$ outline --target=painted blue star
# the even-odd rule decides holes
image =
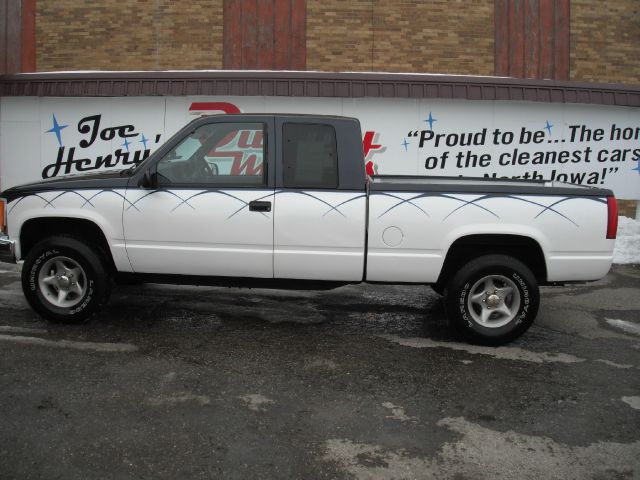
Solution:
[[[121,146],[126,148],[127,152],[129,152],[130,151],[129,146],[132,143],[128,142],[128,140],[126,137],[125,140],[123,144]]]
[[[54,114],[52,116],[53,127],[45,132],[46,133],[55,133],[59,146],[62,146],[61,132],[63,129],[68,127],[68,125],[61,125],[58,123],[56,118]]]
[[[147,142],[150,140],[146,138],[143,133],[140,134],[141,138],[140,143],[142,143],[144,147],[145,151],[147,148]]]
[[[638,171],[639,176],[640,174],[640,156],[637,156],[632,160],[638,162],[635,168],[632,169],[632,171]]]
[[[546,123],[546,127],[545,127],[548,131],[549,135],[551,135],[551,128],[555,125],[550,124],[550,123],[547,119]]]
[[[432,130],[433,130],[433,123],[437,121],[437,119],[432,117],[432,112],[429,112],[429,117],[423,121],[427,122],[425,123],[429,123],[429,129]]]
[[[402,142],[401,146],[402,145],[403,145],[405,149],[405,151],[408,151],[408,145],[410,145],[409,141],[408,143],[405,137],[403,144]]]

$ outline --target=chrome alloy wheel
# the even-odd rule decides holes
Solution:
[[[492,328],[499,328],[511,322],[515,317],[519,310],[521,301],[520,292],[514,282],[505,276],[499,275],[490,275],[482,278],[476,282],[470,290],[467,302],[469,312],[475,321],[483,327]]]
[[[83,268],[74,260],[70,258],[62,256],[58,256],[47,260],[41,269],[38,278],[38,284],[41,294],[48,302],[57,307],[64,308],[71,308],[78,304],[83,298],[87,289],[87,279]]]

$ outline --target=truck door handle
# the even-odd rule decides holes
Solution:
[[[270,212],[271,210],[271,202],[267,201],[253,201],[249,203],[249,209],[250,211],[261,212]]]

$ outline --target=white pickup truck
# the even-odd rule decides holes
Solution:
[[[506,343],[526,331],[538,313],[539,286],[601,279],[610,269],[617,226],[616,200],[609,190],[546,182],[406,176],[366,176],[359,121],[351,118],[303,115],[242,114],[204,117],[191,122],[144,161],[126,170],[55,179],[12,188],[3,192],[4,233],[0,240],[0,260],[11,262],[23,261],[22,278],[24,294],[34,310],[51,322],[82,322],[106,303],[113,278],[135,275],[144,281],[291,288],[320,288],[362,282],[431,284],[444,298],[449,323],[471,341],[492,344]]]

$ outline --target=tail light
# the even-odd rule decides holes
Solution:
[[[607,196],[607,207],[608,213],[607,228],[606,239],[615,239],[617,235],[618,221],[618,209],[617,202],[615,196]]]
[[[0,233],[7,233],[6,226],[6,200],[1,198],[0,199]]]

